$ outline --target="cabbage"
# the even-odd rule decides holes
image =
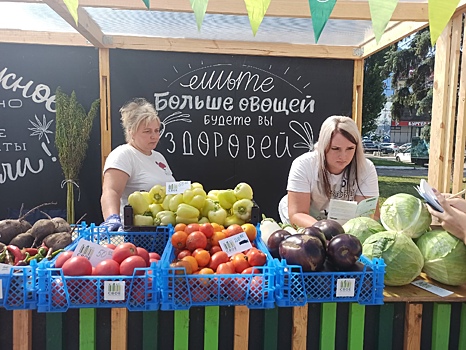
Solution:
[[[446,231],[442,230],[436,230],[426,233],[417,240],[416,243],[425,259],[423,271],[431,278],[439,282],[449,285],[457,286],[466,283],[466,245],[460,240]]]
[[[417,238],[430,229],[430,225],[432,220],[431,215],[428,211],[424,203],[419,199],[409,194],[403,193],[399,193],[388,198],[381,207],[380,212],[380,219],[382,224],[386,230],[392,230],[401,232],[411,238]]]
[[[345,233],[355,236],[360,240],[361,244],[371,235],[378,232],[385,231],[385,228],[377,221],[369,217],[356,217],[346,222],[343,226]]]
[[[363,255],[370,259],[375,258],[383,258],[386,265],[385,271],[386,271],[384,283],[389,286],[399,286],[408,284],[414,280],[421,272],[424,262],[423,257],[419,249],[414,242],[410,238],[403,234],[395,231],[384,231],[373,234],[366,239],[363,245]]]

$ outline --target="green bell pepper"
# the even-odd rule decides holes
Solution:
[[[253,198],[253,191],[250,185],[244,182],[240,182],[234,189],[234,193],[238,200],[241,199],[247,199],[252,200]]]
[[[217,190],[210,190],[207,194],[207,198],[212,200],[214,201],[218,201],[218,193],[221,191]]]
[[[217,205],[212,199],[206,199],[205,203],[203,207],[200,212],[201,212],[201,216],[206,217],[207,217],[209,212],[216,209]]]
[[[160,204],[156,204],[154,203],[149,205],[149,209],[151,213],[153,218],[155,218],[157,213],[164,210],[163,206]]]
[[[154,222],[154,220],[152,216],[148,216],[138,214],[134,216],[134,220],[133,222],[135,226],[152,226]]]
[[[178,207],[182,202],[183,204],[183,195],[181,194],[177,194],[169,200],[169,210],[173,212],[176,212]]]
[[[203,216],[204,217],[201,217],[198,221],[199,224],[210,223],[209,219],[207,217]]]
[[[232,216],[227,216],[224,223],[224,226],[227,227],[234,224],[242,225],[246,222],[245,221],[239,218],[235,215],[230,215]]]
[[[176,222],[179,223],[183,223],[187,224],[192,223],[197,223],[200,213],[198,209],[192,206],[185,203],[180,203],[176,211]]]
[[[169,195],[165,195],[167,196],[165,197],[163,203],[162,201],[162,206],[164,210],[170,210],[169,207],[170,200],[176,195],[170,194]]]
[[[162,204],[166,196],[166,190],[165,186],[160,185],[156,185],[152,187],[149,192],[150,196],[152,199],[153,203],[160,204]]]
[[[133,214],[135,215],[139,214],[141,215],[148,211],[149,211],[149,204],[150,204],[147,200],[145,195],[143,195],[143,193],[139,191],[136,191],[134,192],[128,196],[128,200],[129,206],[130,204],[133,209]]]
[[[234,203],[233,207],[233,211],[234,215],[240,219],[245,221],[249,221],[251,216],[251,211],[254,204],[251,200],[247,199],[241,199]]]
[[[207,215],[208,218],[210,222],[216,223],[220,225],[224,225],[225,220],[227,216],[227,211],[218,204],[216,204],[214,209],[210,210]]]
[[[233,205],[237,200],[233,190],[229,189],[227,190],[220,190],[217,197],[218,197],[219,204],[225,209],[227,210],[231,209]]]
[[[204,190],[202,188],[198,187],[193,187],[190,189],[188,189],[183,192],[183,202],[196,208],[200,210],[202,209],[205,203],[206,199],[206,194]]]
[[[159,212],[157,212],[155,220],[154,218],[154,223],[156,226],[161,225],[165,226],[169,224],[175,225],[176,224],[175,213],[171,211],[167,210]]]

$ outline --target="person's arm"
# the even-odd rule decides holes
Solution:
[[[443,195],[436,191],[434,191],[440,204],[445,211],[442,213],[437,211],[428,205],[427,207],[432,216],[436,217],[439,221],[443,229],[460,239],[466,244],[466,212],[452,205],[456,203],[457,207],[466,208],[466,203],[460,203],[465,200],[458,198],[448,199]]]
[[[371,217],[375,220],[379,220],[380,216],[380,210],[379,203],[377,200],[377,204],[373,217]],[[355,201],[359,202],[358,203],[363,200],[369,198],[373,198],[371,197],[359,196],[355,196]]]
[[[291,223],[300,227],[308,227],[313,225],[317,220],[313,217],[309,215],[310,206],[311,200],[311,194],[309,193],[298,192],[288,191],[288,209],[289,219]]]
[[[130,175],[118,169],[110,168],[104,174],[102,190],[101,203],[102,212],[104,220],[112,214],[116,214],[120,215],[120,201]]]

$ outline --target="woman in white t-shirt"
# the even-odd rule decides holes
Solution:
[[[379,195],[378,180],[376,170],[372,162],[365,158],[360,134],[356,124],[351,118],[342,116],[332,116],[323,121],[318,140],[313,151],[303,154],[294,160],[290,169],[287,187],[288,194],[281,201],[279,205],[279,211],[282,222],[289,222],[301,227],[307,227],[313,225],[316,221],[326,218],[329,203],[331,198],[358,202],[366,198],[374,197]],[[379,213],[378,204],[373,218],[378,219]]]
[[[123,208],[128,202],[128,196],[135,191],[143,190],[148,191],[156,184],[164,185],[175,180],[164,156],[154,150],[160,140],[160,120],[155,109],[152,104],[142,98],[137,98],[128,102],[120,109],[122,125],[125,133],[126,144],[117,147],[108,156],[105,163],[103,173],[103,183],[101,200],[102,214],[106,221],[100,225],[105,226],[110,230],[118,230],[121,226],[121,218],[123,214]]]

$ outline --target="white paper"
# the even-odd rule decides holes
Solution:
[[[10,271],[12,267],[12,265],[0,263],[0,274],[10,274]]]
[[[84,239],[80,239],[76,248],[73,253],[73,257],[78,256],[83,256],[87,258],[91,263],[94,268],[100,261],[112,258],[113,250],[109,248],[102,246],[98,244]]]
[[[344,278],[340,279],[337,279],[336,293],[336,297],[354,297],[355,293],[355,279],[353,278]]]
[[[445,297],[454,293],[450,291],[434,285],[422,280],[417,280],[410,283],[420,288],[430,292],[437,295],[441,297]]]
[[[191,188],[191,181],[179,181],[177,182],[167,182],[166,185],[166,194],[177,194],[182,193],[186,190]]]
[[[421,179],[420,184],[421,185],[415,186],[415,188],[421,197],[434,209],[440,212],[443,212],[444,210],[441,206],[436,197],[431,186],[428,183],[428,182],[423,179]]]
[[[372,198],[365,199],[359,202],[353,201],[348,201],[333,199],[331,199],[329,205],[329,209],[327,217],[338,222],[342,224],[353,218],[363,216],[371,216],[375,211],[378,201],[378,197],[370,197]]]
[[[226,252],[229,257],[237,253],[242,252],[251,248],[253,248],[245,232],[240,233],[235,235],[221,240],[219,242],[220,248],[221,246],[222,251]]]
[[[104,300],[118,301],[122,301],[125,300],[125,282],[123,281],[104,281]]]
[[[0,278],[0,299],[3,299],[3,292],[2,281]]]

